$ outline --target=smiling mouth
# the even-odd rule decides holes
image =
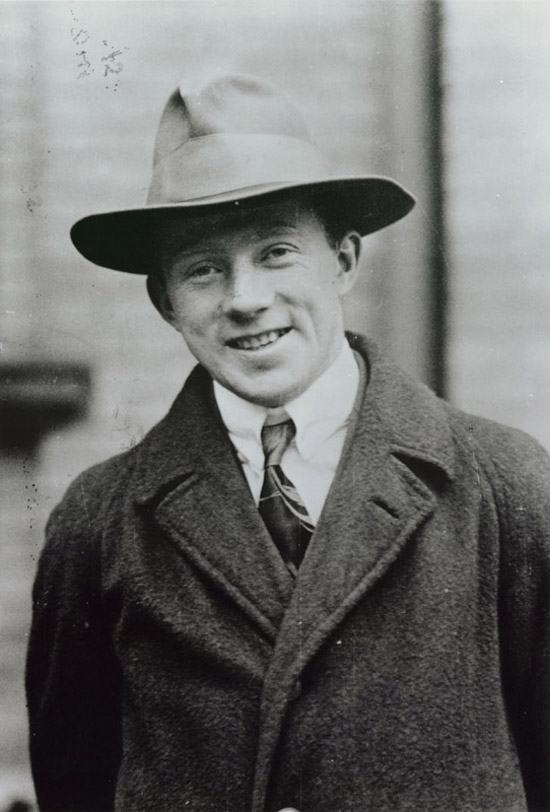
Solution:
[[[227,345],[235,349],[242,350],[252,351],[261,349],[274,343],[281,337],[289,332],[291,327],[268,331],[254,335],[244,336],[228,340]]]

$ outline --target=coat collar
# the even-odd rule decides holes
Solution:
[[[383,356],[375,343],[359,335],[348,333],[347,336],[351,346],[366,359],[369,376],[368,386],[363,405],[363,415],[360,423],[359,432],[377,429],[380,433],[379,442],[385,444],[392,453],[411,460],[417,460],[437,469],[451,481],[455,476],[455,449],[448,418],[448,405],[434,394],[428,387],[413,379]]]
[[[445,405],[427,389],[384,360],[374,344],[359,337],[348,335],[349,342],[366,360],[368,381],[352,441],[339,468],[295,586],[262,522],[216,406],[210,378],[202,367],[195,368],[166,418],[154,428],[137,449],[136,481],[131,485],[136,500],[186,556],[239,605],[273,643],[285,627],[288,658],[298,650],[305,651],[303,638],[310,627],[313,652],[320,616],[335,617],[346,610],[352,595],[361,593],[385,571],[414,528],[434,509],[435,493],[454,472],[454,450]],[[300,615],[300,640],[296,638],[293,624]],[[369,528],[369,542],[365,544],[365,528]]]
[[[268,639],[274,640],[292,590],[291,578],[258,513],[240,465],[216,406],[211,379],[202,367],[196,366],[168,414],[147,436],[137,450],[136,485],[131,487],[137,504],[194,564],[252,619]]]
[[[368,372],[368,386],[358,427],[358,432],[371,431],[376,427],[378,442],[387,446],[392,452],[412,460],[417,459],[440,470],[452,480],[454,473],[454,449],[445,406],[428,388],[410,378],[400,369],[385,359],[374,342],[355,334],[347,333],[348,341],[365,359]],[[166,417],[154,427],[137,449],[139,463],[136,487],[138,502],[145,502],[166,491],[174,483],[197,470],[204,470],[235,457],[213,396],[211,378],[201,366],[195,367]]]

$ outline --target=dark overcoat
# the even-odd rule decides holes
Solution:
[[[209,375],[196,367],[167,417],[136,448],[81,475],[51,518],[36,583],[27,675],[33,769],[42,810],[122,810],[126,812],[273,812],[287,806],[306,812],[519,812],[550,809],[549,658],[550,467],[545,453],[526,435],[459,412],[383,360],[371,344],[354,340],[368,365],[368,383],[353,437],[346,450],[295,584],[286,570],[263,525],[213,402]]]

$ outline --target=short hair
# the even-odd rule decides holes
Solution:
[[[346,234],[351,231],[356,230],[352,224],[343,221],[338,212],[333,211],[327,203],[312,196],[310,200],[306,199],[305,204],[309,211],[317,217],[321,224],[330,247],[334,250],[338,250]]]

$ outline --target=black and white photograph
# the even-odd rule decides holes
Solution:
[[[541,0],[0,0],[0,812],[550,812],[550,3]]]

